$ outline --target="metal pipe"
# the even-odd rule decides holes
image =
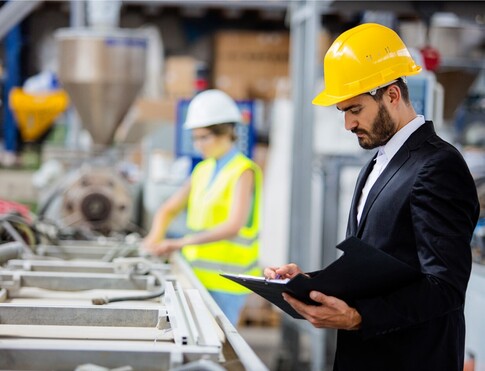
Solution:
[[[22,244],[18,242],[11,242],[0,245],[0,264],[2,264],[9,260],[14,259],[20,258],[22,254],[23,248]]]
[[[70,0],[70,27],[75,28],[85,27],[86,25],[86,19],[85,12],[86,14],[85,5],[85,1],[83,0]]]
[[[32,12],[43,0],[10,0],[0,8],[0,40],[16,25],[20,22]]]

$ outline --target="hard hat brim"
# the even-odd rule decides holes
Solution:
[[[325,90],[320,93],[312,100],[312,104],[314,105],[323,106],[330,106],[351,98],[353,97],[353,95],[345,96],[331,96],[327,94]]]
[[[371,91],[371,90],[379,88],[386,85],[382,85],[380,86],[376,86],[372,88],[367,88],[361,91],[357,91],[351,94],[342,95],[336,96],[328,94],[327,90],[325,89],[318,94],[312,101],[312,104],[322,106],[328,106],[336,104],[346,100]],[[392,76],[389,81],[395,80],[404,77],[408,76],[412,76],[420,73],[423,69],[419,66],[415,66],[415,68],[413,71],[409,71],[404,74],[397,76]]]

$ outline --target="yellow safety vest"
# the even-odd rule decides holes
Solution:
[[[251,212],[247,224],[239,230],[238,235],[232,239],[197,245],[186,245],[181,252],[191,265],[196,275],[207,289],[228,293],[239,294],[248,293],[247,289],[219,275],[223,272],[252,275],[257,275],[261,273],[258,265],[259,243],[260,209],[262,186],[262,176],[260,168],[252,161],[239,152],[220,170],[213,182],[209,186],[216,164],[215,159],[207,159],[201,162],[194,168],[191,178],[191,190],[188,203],[187,226],[191,231],[196,232],[213,228],[227,220],[233,203],[233,199],[237,181],[245,170],[250,169],[254,170],[254,192]]]

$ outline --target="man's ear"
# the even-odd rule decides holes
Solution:
[[[386,92],[385,97],[388,99],[389,103],[393,104],[398,103],[401,99],[401,92],[398,86],[396,85],[393,85],[389,86]]]

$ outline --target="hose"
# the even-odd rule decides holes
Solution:
[[[34,253],[31,248],[36,245],[36,237],[35,232],[32,228],[23,218],[18,216],[15,214],[7,214],[0,217],[0,225],[5,233],[14,241],[21,243],[24,253],[31,257]]]
[[[160,288],[156,291],[148,294],[142,295],[127,296],[115,297],[111,298],[107,297],[93,298],[91,303],[94,305],[103,305],[114,302],[129,301],[137,301],[153,299],[159,297],[164,294],[165,290],[165,279],[159,273],[154,271],[150,271],[151,275],[155,276],[160,284]]]

